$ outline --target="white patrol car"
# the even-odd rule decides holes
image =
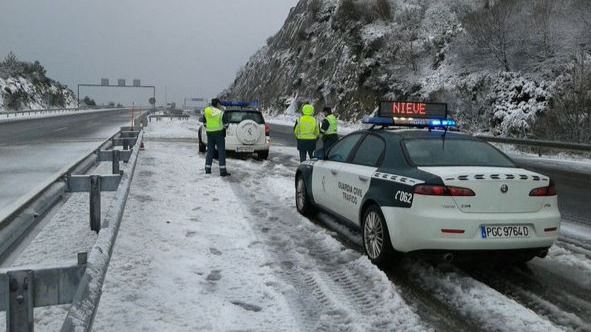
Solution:
[[[269,154],[270,144],[270,126],[266,124],[263,116],[261,112],[249,103],[237,102],[223,102],[222,104],[225,108],[223,118],[223,122],[227,125],[225,142],[226,151],[238,153],[251,154],[256,153],[259,159],[267,159]],[[207,136],[205,126],[201,125],[198,132],[199,148],[199,152],[206,152],[207,146]]]
[[[301,164],[296,173],[296,205],[300,214],[309,215],[319,208],[361,228],[365,252],[374,263],[381,264],[391,261],[401,253],[424,252],[439,255],[450,262],[455,257],[495,255],[504,258],[511,263],[528,261],[536,256],[544,257],[558,236],[561,218],[557,203],[557,196],[553,182],[546,176],[517,167],[510,158],[486,142],[466,134],[447,131],[456,122],[447,119],[447,106],[442,104],[408,103],[387,102],[382,104],[379,117],[368,122],[378,125],[371,129],[355,132],[343,138],[321,157]]]

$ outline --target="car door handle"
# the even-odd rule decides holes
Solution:
[[[369,179],[369,177],[363,176],[359,176],[359,180],[361,180],[363,182],[367,182]]]
[[[335,170],[331,170],[331,174],[336,175],[338,175],[338,172]]]

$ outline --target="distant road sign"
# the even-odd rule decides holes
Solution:
[[[126,86],[126,80],[124,79],[118,79],[118,86]]]
[[[141,85],[141,81],[138,79],[134,79],[133,82],[133,86],[136,87],[140,87]]]
[[[191,101],[199,102],[203,102],[204,100],[204,98],[191,98]]]
[[[108,86],[109,84],[109,79],[107,78],[102,78],[101,81],[101,85],[104,86]]]

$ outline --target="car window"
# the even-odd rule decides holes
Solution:
[[[223,117],[224,123],[237,124],[243,121],[247,120],[251,120],[259,124],[265,124],[264,118],[260,112],[250,111],[225,111]]]
[[[384,152],[385,148],[385,143],[380,137],[373,135],[368,135],[363,141],[357,150],[353,159],[352,163],[365,166],[378,167],[378,164]]]
[[[417,166],[480,166],[503,167],[515,167],[514,163],[506,156],[491,145],[483,141],[462,139],[448,139],[444,140],[441,138],[431,139],[409,139],[404,141],[405,149],[410,160]]]
[[[343,162],[347,160],[348,157],[359,141],[363,134],[355,134],[346,137],[342,139],[333,146],[329,151],[327,159],[331,161]]]

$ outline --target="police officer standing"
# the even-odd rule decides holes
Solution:
[[[305,104],[302,109],[303,115],[296,122],[294,129],[294,133],[297,140],[297,146],[300,156],[300,162],[306,161],[307,157],[312,158],[320,132],[319,126],[317,121],[314,117],[314,113],[315,111],[313,106],[309,104]]]
[[[221,109],[222,105],[219,99],[216,98],[211,101],[211,105],[204,110],[205,125],[207,136],[207,150],[205,170],[206,174],[211,174],[214,155],[217,146],[220,171],[222,177],[231,176],[227,171],[225,153],[225,129],[223,121],[223,112]]]
[[[320,130],[322,133],[323,147],[325,151],[328,151],[332,145],[334,145],[338,140],[338,134],[337,136],[338,128],[338,122],[330,107],[325,107],[323,110],[325,117],[321,125]]]

